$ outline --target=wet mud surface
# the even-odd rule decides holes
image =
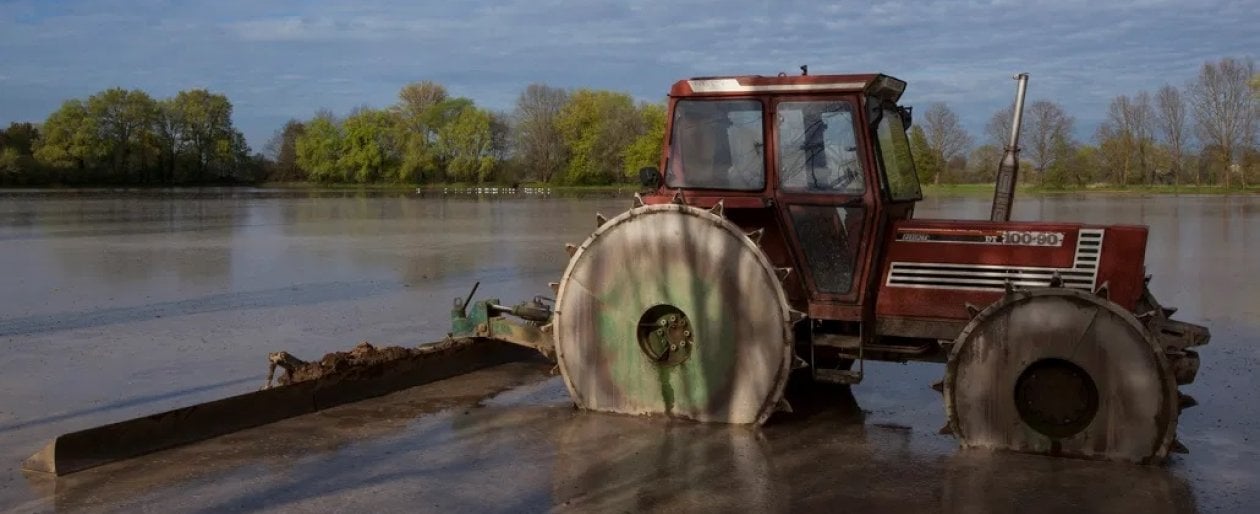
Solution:
[[[398,346],[378,347],[364,340],[348,351],[338,351],[330,352],[313,361],[303,361],[283,351],[269,354],[269,360],[283,369],[283,373],[276,381],[276,385],[286,385],[318,379],[331,374],[344,372],[353,368],[360,368],[399,360],[421,353],[417,348],[406,348]]]
[[[16,512],[219,511],[229,510],[434,512],[627,511],[1092,512],[1254,512],[1260,509],[1260,404],[1256,400],[1260,336],[1260,199],[1217,197],[1057,197],[1016,201],[1016,218],[1149,224],[1153,230],[1146,260],[1154,294],[1186,320],[1212,329],[1197,382],[1182,389],[1200,401],[1180,419],[1179,438],[1191,449],[1162,468],[958,450],[952,438],[937,433],[945,418],[939,395],[928,387],[944,373],[938,364],[867,364],[867,380],[855,387],[793,391],[793,412],[758,430],[576,412],[560,379],[544,364],[507,365],[56,479],[18,471],[18,463],[55,434],[256,389],[264,384],[267,352],[286,350],[304,358],[352,348],[356,340],[405,347],[444,337],[451,301],[480,279],[485,293],[512,303],[544,292],[563,270],[563,242],[579,242],[593,227],[593,211],[611,215],[629,205],[619,198],[491,201],[419,199],[407,195],[327,196],[213,194],[72,197],[0,193],[0,269],[21,271],[0,278],[0,455],[0,510]],[[984,217],[988,199],[946,198],[921,203],[918,217]]]

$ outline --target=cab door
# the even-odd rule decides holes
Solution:
[[[797,268],[809,291],[810,317],[817,319],[862,320],[861,306],[866,288],[862,285],[870,269],[870,240],[879,214],[876,200],[879,187],[870,150],[863,135],[868,133],[858,97],[853,95],[819,96],[784,97],[772,102],[770,126],[774,148],[772,168],[776,202],[784,232],[789,235]]]

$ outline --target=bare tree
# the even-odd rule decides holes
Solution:
[[[1170,152],[1171,168],[1174,182],[1179,184],[1183,162],[1183,156],[1187,141],[1186,122],[1186,108],[1185,103],[1178,89],[1171,85],[1165,85],[1156,93],[1155,123],[1158,133]],[[1196,185],[1200,179],[1196,174]]]
[[[1138,167],[1146,184],[1154,182],[1154,168],[1151,162],[1150,156],[1154,142],[1154,114],[1149,93],[1141,91],[1134,98],[1132,108],[1129,114],[1129,120],[1135,137]]]
[[[1129,183],[1130,171],[1136,171],[1145,183],[1153,180],[1153,171],[1148,162],[1151,147],[1153,143],[1153,127],[1154,115],[1151,105],[1149,94],[1142,92],[1132,98],[1124,94],[1113,98],[1109,105],[1107,118],[1099,127],[1097,138],[1118,176],[1114,178],[1121,185]]]
[[[399,91],[399,101],[395,107],[406,130],[431,139],[435,130],[434,120],[429,119],[434,115],[436,107],[450,98],[447,89],[439,83],[427,80],[407,84]]]
[[[938,102],[929,106],[924,115],[924,130],[929,147],[942,167],[941,172],[936,174],[935,183],[940,184],[941,178],[950,168],[949,164],[955,157],[963,155],[971,146],[973,142],[971,135],[963,128],[956,114],[946,104]]]
[[[514,147],[517,157],[526,169],[531,170],[536,179],[546,182],[551,180],[563,167],[566,159],[567,147],[564,139],[556,123],[569,98],[568,94],[565,90],[541,84],[531,84],[522,92],[517,101],[514,119],[516,125]]]
[[[1032,162],[1040,181],[1044,182],[1046,169],[1055,164],[1056,160],[1064,157],[1064,152],[1072,147],[1072,131],[1075,120],[1057,103],[1040,99],[1030,105],[1026,116],[1025,127],[1021,140],[1028,143],[1020,145],[1027,149],[1026,156]]]
[[[1008,142],[1011,129],[1014,108],[1012,104],[1003,109],[996,112],[991,116],[985,128],[985,133],[989,143],[995,146],[1000,150],[1004,150]]]
[[[1195,129],[1204,146],[1213,145],[1219,147],[1223,166],[1222,173],[1225,187],[1231,186],[1231,174],[1239,164],[1246,147],[1254,138],[1257,114],[1256,101],[1251,94],[1248,83],[1255,72],[1254,62],[1250,59],[1243,61],[1231,58],[1225,58],[1216,63],[1208,62],[1204,64],[1197,79],[1189,84],[1190,101],[1195,117]],[[1247,185],[1243,174],[1243,186]]]
[[[305,126],[301,121],[294,119],[289,119],[282,128],[276,131],[266,145],[265,153],[273,162],[268,179],[278,181],[291,181],[305,179],[304,174],[297,163],[296,141],[305,132]]]

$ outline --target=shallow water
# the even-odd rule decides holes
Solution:
[[[0,510],[104,510],[343,509],[471,511],[732,509],[987,512],[1080,510],[1110,512],[1249,512],[1260,508],[1260,406],[1251,398],[1260,385],[1253,372],[1260,356],[1260,198],[1212,196],[1061,196],[1018,199],[1014,218],[1151,225],[1147,264],[1152,290],[1164,304],[1181,307],[1176,318],[1209,326],[1213,334],[1196,383],[1183,388],[1201,403],[1181,416],[1180,439],[1192,450],[1161,469],[964,451],[936,431],[945,421],[939,395],[927,387],[944,372],[936,365],[874,364],[859,387],[819,392],[818,406],[756,431],[577,413],[570,408],[562,382],[533,365],[509,366],[54,480],[17,471],[19,461],[59,433],[255,389],[263,383],[266,352],[283,349],[308,358],[361,341],[416,345],[445,335],[450,301],[481,280],[480,293],[513,302],[544,293],[564,269],[564,242],[578,242],[594,228],[594,213],[616,214],[630,205],[626,198],[446,198],[397,193],[303,193],[251,190],[127,192],[0,192],[0,408]],[[948,197],[922,202],[917,217],[985,218],[988,198]]]

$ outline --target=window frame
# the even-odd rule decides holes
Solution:
[[[868,101],[869,132],[875,160],[878,167],[880,187],[889,203],[906,203],[917,202],[923,200],[922,183],[918,176],[909,142],[908,129],[905,125],[894,103],[880,100],[871,96]],[[894,119],[902,128],[901,134],[906,144],[906,159],[915,187],[916,195],[907,197],[898,197],[894,195],[884,151],[880,136],[880,128],[888,117]],[[889,124],[890,132],[893,127]]]

